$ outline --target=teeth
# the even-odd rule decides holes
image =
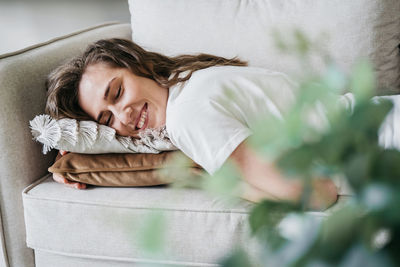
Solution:
[[[146,117],[147,113],[146,111],[143,111],[139,122],[138,122],[137,126],[139,129],[143,127]]]

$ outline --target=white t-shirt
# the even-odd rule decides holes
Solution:
[[[259,116],[276,116],[281,119],[282,114],[294,101],[295,97],[294,90],[295,86],[285,74],[255,67],[221,66],[214,66],[194,72],[189,80],[178,84],[170,88],[166,112],[166,129],[173,144],[189,157],[205,169],[208,173],[212,174],[220,168],[239,144],[252,134],[252,127]]]

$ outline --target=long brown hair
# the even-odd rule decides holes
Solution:
[[[194,71],[218,65],[246,66],[248,63],[235,58],[228,59],[208,54],[186,55],[182,55],[174,57],[170,57],[145,50],[130,40],[118,39],[102,39],[88,46],[86,50],[81,56],[74,58],[65,64],[54,70],[48,77],[46,82],[47,94],[46,113],[55,118],[60,118],[65,117],[77,119],[91,119],[80,107],[78,101],[78,87],[83,74],[89,65],[101,62],[105,63],[113,67],[120,67],[129,69],[133,74],[151,79],[155,81],[166,89],[180,82],[188,80]],[[188,70],[188,75],[179,78],[179,74]]]

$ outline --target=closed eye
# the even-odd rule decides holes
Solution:
[[[121,90],[122,86],[120,86],[115,97],[115,99],[118,99],[120,96],[121,92],[122,88]]]
[[[107,120],[105,124],[106,126],[110,126],[111,118],[112,120],[112,115],[110,115]]]

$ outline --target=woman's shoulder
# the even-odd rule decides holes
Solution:
[[[202,102],[207,99],[213,94],[216,93],[216,88],[218,83],[229,73],[233,71],[239,67],[231,66],[214,66],[212,67],[205,68],[193,72],[190,78],[186,81],[177,84],[169,88],[169,92],[168,105],[171,106],[178,104],[180,105],[187,102]],[[188,73],[183,73],[180,75],[184,76]]]
[[[222,94],[224,90],[228,87],[234,90],[250,90],[248,84],[258,84],[262,87],[262,84],[269,83],[280,80],[285,76],[284,74],[260,67],[246,66],[229,66],[214,66],[198,70],[193,72],[189,80],[175,85],[170,88],[168,104],[171,106],[174,104],[181,104],[184,102],[191,102],[193,103],[207,101],[207,99],[213,98]]]

